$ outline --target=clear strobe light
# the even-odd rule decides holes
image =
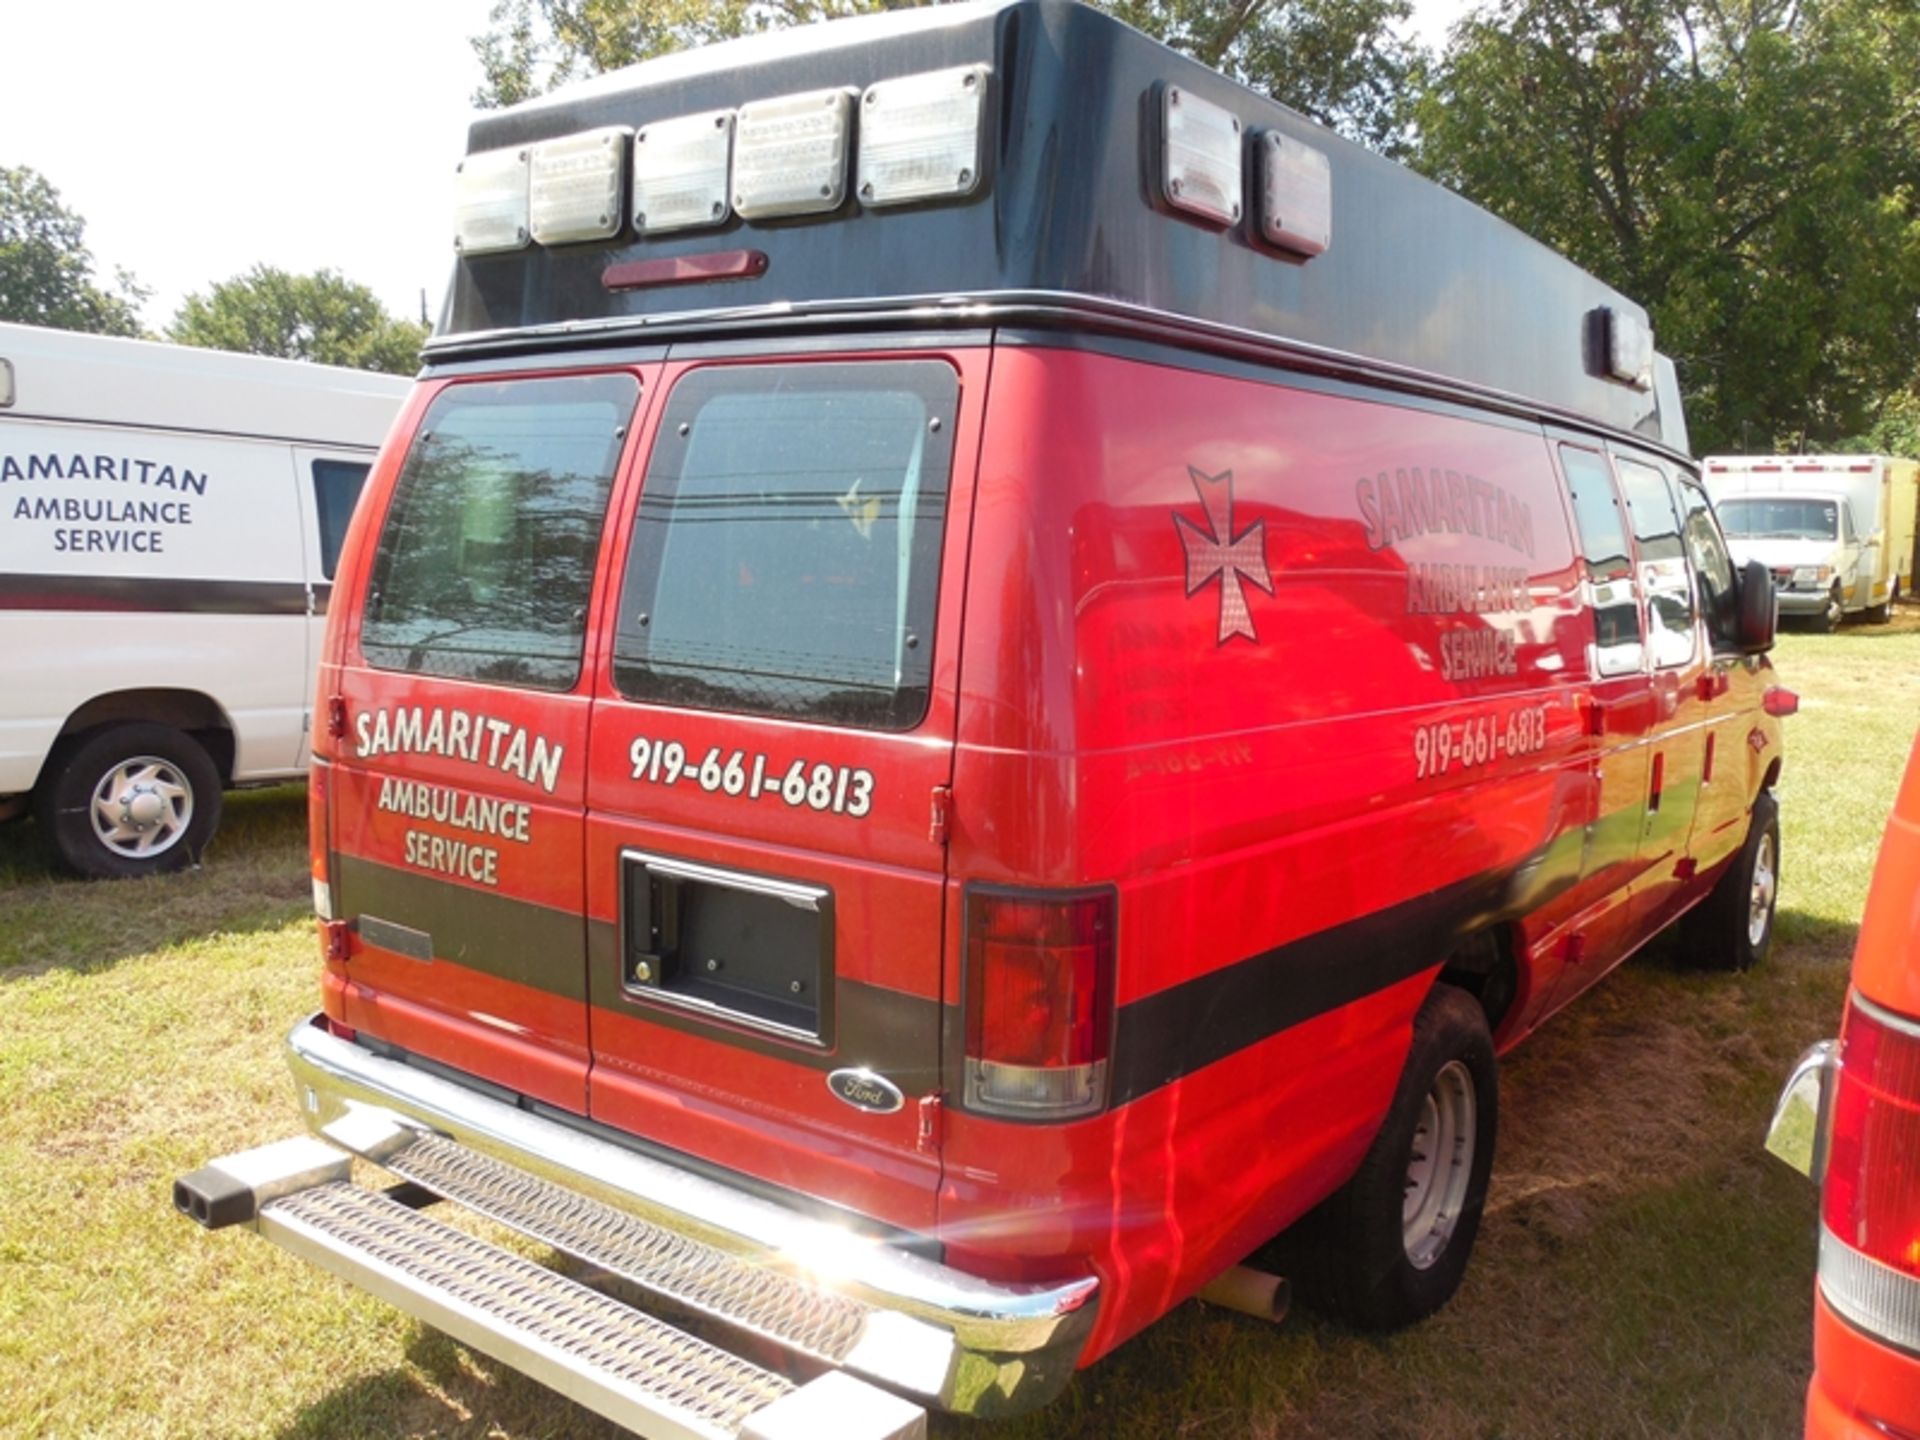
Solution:
[[[529,242],[528,193],[528,150],[515,147],[469,155],[457,167],[455,189],[454,246],[463,256],[522,248]]]
[[[636,133],[634,143],[634,225],[642,235],[724,223],[731,213],[729,194],[730,166],[735,126],[734,111],[721,110],[648,124]]]
[[[1609,308],[1607,327],[1608,348],[1607,361],[1610,376],[1642,390],[1651,388],[1654,351],[1653,335],[1649,325],[1637,316],[1625,311]]]
[[[979,185],[982,119],[988,67],[975,65],[905,77],[868,86],[861,104],[857,194],[864,204],[879,206],[970,194]]]
[[[1277,131],[1267,131],[1260,146],[1262,185],[1261,235],[1269,244],[1306,256],[1320,255],[1330,246],[1331,216],[1331,177],[1329,157],[1323,152]]]
[[[628,130],[623,127],[606,127],[540,143],[532,150],[529,187],[532,238],[543,246],[606,240],[620,233],[624,223],[624,184]]]
[[[1169,205],[1224,225],[1236,223],[1242,214],[1241,123],[1231,112],[1172,85],[1163,88],[1163,194]]]
[[[851,105],[851,92],[836,89],[803,93],[745,105],[738,111],[734,151],[734,209],[745,218],[754,219],[831,211],[843,203],[846,191]]]

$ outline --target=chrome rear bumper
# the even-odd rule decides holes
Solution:
[[[287,1054],[306,1122],[317,1137],[693,1310],[936,1407],[976,1415],[1013,1414],[1048,1402],[1067,1382],[1097,1314],[1097,1281],[1091,1277],[1046,1287],[995,1284],[739,1187],[604,1139],[341,1039],[313,1019],[293,1027]]]

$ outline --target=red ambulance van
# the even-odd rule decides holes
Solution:
[[[1441,1306],[1461,1280],[1484,1202],[1496,1128],[1495,1057],[1674,920],[1704,963],[1743,967],[1767,951],[1779,862],[1772,586],[1736,573],[1690,457],[1676,383],[1635,304],[1466,202],[1070,0],[993,0],[837,22],[662,59],[476,121],[460,175],[456,277],[445,316],[346,544],[319,682],[311,822],[324,1003],[288,1041],[307,1137],[219,1161],[178,1184],[183,1210],[257,1231],[648,1435],[918,1434],[927,1407],[990,1415],[1044,1404],[1070,1376],[1288,1230],[1302,1297],[1366,1327],[1404,1325]],[[462,1233],[425,1201],[484,1214],[652,1297],[644,1310]],[[390,1194],[349,1182],[349,1155],[384,1166]]]
[[[1809,1440],[1881,1440],[1920,1435],[1920,745],[1916,742],[1880,852],[1857,944],[1848,1000],[1838,1040],[1812,1046],[1790,1077],[1769,1132],[1768,1149],[1820,1183],[1822,1196],[1814,1327],[1815,1374],[1809,1388],[1805,1425]]]

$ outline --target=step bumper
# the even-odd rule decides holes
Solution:
[[[1097,1315],[1098,1281],[1090,1277],[1053,1285],[1009,1285],[986,1281],[870,1235],[602,1138],[336,1037],[314,1017],[293,1027],[286,1046],[305,1121],[318,1138],[670,1300],[939,1409],[985,1416],[1020,1413],[1051,1401],[1068,1381]]]

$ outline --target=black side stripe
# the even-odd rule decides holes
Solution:
[[[1535,854],[1240,960],[1125,1005],[1117,1014],[1110,1104],[1117,1108],[1308,1020],[1359,1001],[1444,963],[1477,929],[1525,914],[1578,881],[1584,851],[1609,821],[1594,827],[1573,827]],[[935,1089],[941,1049],[950,1090],[959,1078],[964,1042],[961,1011],[928,999],[842,979],[837,981],[838,1043],[833,1053],[727,1027],[631,998],[621,983],[616,926],[527,901],[483,892],[354,857],[335,859],[341,914],[369,913],[429,933],[436,958],[663,1027],[720,1038],[743,1049],[821,1070],[854,1063],[869,1065],[914,1095]]]
[[[305,615],[309,613],[309,588],[301,581],[234,581],[98,575],[76,576],[0,574],[0,610],[73,611],[120,613],[186,613],[240,615]],[[312,613],[324,613],[326,587],[315,586]]]
[[[1122,1006],[1118,1014],[1111,1104],[1120,1106],[1305,1021],[1363,999],[1446,961],[1466,934],[1506,907],[1513,871],[1504,869],[1473,876],[1422,896],[1317,932]]]
[[[585,1002],[585,917],[521,899],[465,887],[427,874],[416,874],[352,856],[336,854],[337,913],[348,916],[377,915],[382,922],[404,926],[431,936],[433,957],[571,1000]],[[363,939],[373,941],[378,929],[363,932]]]

